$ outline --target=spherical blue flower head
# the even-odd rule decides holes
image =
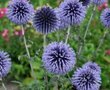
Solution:
[[[43,34],[47,34],[52,32],[58,29],[59,25],[59,19],[55,11],[55,10],[50,7],[46,6],[45,6],[41,8],[36,11],[34,16],[33,19],[33,25],[37,31]]]
[[[10,1],[8,5],[7,16],[11,21],[15,23],[20,25],[25,24],[30,20],[31,20],[34,13],[34,9],[31,3],[30,5],[29,2],[26,0],[13,0],[11,1]]]
[[[100,74],[94,71],[93,73],[90,69],[84,68],[80,68],[78,69],[77,69],[73,76],[71,80],[73,85],[74,85],[77,90],[99,90],[101,83],[101,81]]]
[[[100,5],[108,1],[106,0],[92,0],[93,4],[98,5]]]
[[[0,78],[5,77],[7,75],[11,68],[11,59],[9,58],[9,54],[7,52],[1,51],[0,52]]]
[[[106,8],[106,10],[105,8],[103,12],[102,10],[102,13],[100,17],[102,23],[105,27],[110,28],[110,8]]]
[[[97,63],[93,62],[89,62],[91,61],[88,62],[83,65],[83,68],[86,68],[91,69],[94,73],[94,71],[100,74],[101,73],[101,69],[99,65]]]
[[[58,16],[60,21],[59,28],[60,30],[64,30],[64,29],[68,28],[68,23],[63,20],[60,14],[61,14],[61,10],[59,8],[55,8],[55,12],[56,12]]]
[[[84,6],[88,6],[90,4],[91,0],[78,0],[83,3],[81,4]]]
[[[80,23],[84,20],[86,12],[86,10],[85,6],[83,6],[81,2],[78,1],[80,0],[67,0],[63,2],[62,2],[59,7],[61,11],[60,15],[61,15],[63,21],[67,23],[69,25],[67,26],[74,25],[80,25]]]
[[[49,72],[56,74],[63,75],[67,73],[72,70],[72,69],[74,66],[76,62],[76,56],[74,51],[71,47],[70,49],[70,46],[62,42],[57,43],[59,42],[54,42],[50,44],[45,48],[42,59],[44,66]]]

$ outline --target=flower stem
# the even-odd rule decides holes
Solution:
[[[46,90],[49,90],[48,85],[48,80],[47,71],[45,71],[45,80]],[[43,37],[43,47],[45,50],[46,44],[46,33]]]
[[[46,44],[46,35],[44,35],[43,38],[43,47],[45,50]]]
[[[2,85],[4,89],[4,90],[8,90],[7,89],[3,81],[3,78],[2,80]]]
[[[104,40],[108,32],[108,30],[105,30],[105,31],[102,37],[99,41],[98,47],[97,47],[92,56],[91,59],[92,60],[94,61],[97,55],[97,53],[101,46],[104,42]]]
[[[93,13],[91,15],[87,26],[85,32],[83,39],[84,44],[86,40],[86,39],[89,29],[91,22],[95,13],[96,8],[96,4],[93,9]],[[81,47],[80,45],[78,52],[78,54],[79,56],[81,52],[83,47],[83,44],[81,42]]]
[[[60,75],[55,76],[57,77],[54,88],[54,90],[59,90],[58,85],[59,85]]]
[[[24,27],[22,26],[23,39],[24,41],[26,51],[29,59],[31,59],[31,58],[28,48],[25,35],[24,34]]]
[[[71,28],[69,25],[67,32],[67,34],[65,42],[67,45],[69,37]]]
[[[101,46],[104,42],[104,40],[108,32],[108,28],[107,31],[106,29],[101,39],[100,40],[100,41],[95,53],[97,53],[97,52],[100,48]]]
[[[57,41],[59,42],[60,38],[60,33],[58,32],[56,33],[57,37]]]
[[[26,38],[24,32],[24,28],[25,27],[21,26],[23,35],[23,39],[25,47],[27,53],[28,59],[29,57],[29,62],[31,70],[32,77],[33,77],[37,84],[36,76],[35,78],[34,71],[32,65],[31,57],[30,54],[27,44]]]

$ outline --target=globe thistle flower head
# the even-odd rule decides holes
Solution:
[[[80,25],[80,23],[84,20],[86,13],[86,7],[81,4],[83,3],[78,1],[80,0],[65,0],[65,1],[61,3],[59,7],[61,12],[60,15],[62,16],[59,16],[63,18],[61,19],[65,22],[67,22],[68,26],[75,25]]]
[[[67,73],[72,70],[72,69],[74,66],[76,62],[76,56],[74,50],[73,51],[71,47],[70,49],[70,46],[62,42],[54,42],[50,44],[45,48],[42,59],[44,66],[47,70],[49,72],[56,74],[63,75]]]
[[[88,62],[83,65],[83,68],[87,68],[94,72],[94,71],[100,74],[101,73],[101,69],[99,65],[97,63],[93,62],[89,62],[91,61]]]
[[[61,10],[59,8],[55,8],[55,12],[56,12],[59,18],[60,22],[59,26],[59,30],[63,30],[67,28],[68,28],[68,23],[63,20],[60,14],[61,14]]]
[[[92,0],[93,4],[97,5],[101,5],[106,2],[108,1],[106,0]]]
[[[78,69],[77,69],[73,76],[71,80],[72,84],[74,85],[77,90],[99,90],[101,82],[101,79],[99,73],[95,72],[93,72],[89,69],[85,68],[80,68]]]
[[[59,18],[56,13],[55,10],[48,6],[45,6],[41,8],[36,11],[34,16],[33,19],[33,25],[35,29],[39,32],[43,34],[47,34],[53,32],[58,29],[60,21],[59,22]]]
[[[91,2],[91,0],[78,0],[83,3],[81,4],[84,6],[88,6]]]
[[[11,59],[9,57],[8,53],[3,51],[0,51],[0,78],[5,77],[7,75],[11,68]]]
[[[33,4],[28,3],[30,2],[26,0],[13,0],[9,2],[7,12],[7,16],[9,19],[11,21],[16,24],[22,25],[25,24],[30,20],[31,20],[34,13],[34,9],[32,5]]]
[[[100,17],[102,23],[106,28],[110,28],[110,8],[106,8],[105,10],[104,8],[104,12],[103,10]]]

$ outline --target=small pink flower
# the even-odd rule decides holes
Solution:
[[[101,11],[106,8],[108,7],[108,2],[103,3],[102,5],[98,6],[98,10]]]
[[[22,30],[15,30],[14,33],[15,36],[23,36],[25,32],[22,32]]]
[[[5,41],[9,41],[9,30],[5,29],[2,33],[2,37],[3,37]]]
[[[107,2],[103,4],[104,9],[105,8],[108,8],[108,3]]]
[[[0,18],[3,18],[6,14],[7,8],[0,8]]]
[[[108,50],[104,53],[107,55],[110,55],[110,50]]]

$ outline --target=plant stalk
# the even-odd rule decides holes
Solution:
[[[99,44],[96,50],[96,54],[97,52],[100,48],[101,46],[104,42],[104,40],[108,32],[108,28],[107,31],[106,29],[101,39],[100,40]]]
[[[86,28],[85,33],[83,38],[83,43],[82,43],[81,42],[81,47],[80,45],[78,52],[78,54],[79,56],[82,51],[82,47],[83,49],[84,44],[83,44],[84,42],[85,44],[86,39],[89,29],[91,22],[95,13],[96,8],[96,4],[93,9],[93,13],[91,14],[88,24]]]
[[[67,32],[67,34],[65,42],[67,45],[69,37],[71,28],[69,25]]]
[[[23,39],[24,43],[27,54],[27,55],[29,59],[30,60],[28,60],[30,65],[31,71],[32,76],[38,85],[38,83],[36,77],[35,77],[33,68],[31,58],[29,50],[27,44],[26,38],[24,32],[24,28],[22,24],[21,29],[22,27]]]
[[[1,79],[3,88],[5,89],[3,90],[8,90],[5,85],[3,81],[3,79]]]
[[[45,80],[46,90],[49,90],[48,85],[48,80],[47,71],[45,71]],[[44,34],[43,39],[43,47],[45,50],[46,44],[46,34]]]

